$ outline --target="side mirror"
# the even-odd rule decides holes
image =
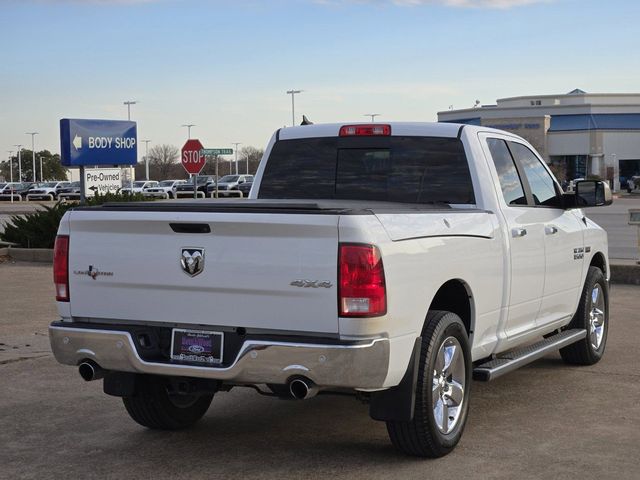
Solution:
[[[577,208],[601,206],[611,205],[613,198],[608,183],[600,180],[586,180],[582,181],[578,181],[575,186],[575,207]]]

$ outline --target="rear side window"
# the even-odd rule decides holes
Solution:
[[[509,142],[509,147],[515,159],[521,165],[527,180],[529,184],[535,205],[555,205],[558,194],[556,190],[554,180],[538,158],[530,149],[521,144],[513,142]]]
[[[384,201],[408,203],[431,203],[474,204],[475,200],[467,161],[461,141],[454,138],[410,137],[362,138],[341,138],[329,137],[323,138],[280,141],[275,144],[267,163],[260,187],[259,198],[300,199],[339,199]]]
[[[522,184],[513,160],[504,140],[492,138],[488,138],[487,143],[497,172],[504,199],[507,205],[526,205],[527,201]]]

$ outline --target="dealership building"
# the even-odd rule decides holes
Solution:
[[[537,149],[551,167],[560,180],[569,180],[594,176],[609,180],[616,191],[631,176],[640,175],[640,94],[592,94],[576,89],[567,94],[512,97],[497,100],[497,105],[482,105],[472,108],[438,112],[438,121],[480,125],[505,130],[523,137]]]

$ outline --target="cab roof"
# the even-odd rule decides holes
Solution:
[[[384,122],[380,121],[375,123],[367,122],[351,122],[319,124],[306,125],[283,128],[279,130],[279,140],[285,140],[303,138],[332,137],[338,136],[341,127],[351,125],[391,125],[391,135],[396,136],[424,136],[445,137],[454,138],[458,136],[460,130],[463,125],[451,123],[423,122]]]

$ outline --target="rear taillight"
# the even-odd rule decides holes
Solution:
[[[387,136],[391,135],[391,126],[386,124],[363,124],[359,125],[346,125],[341,127],[338,135],[342,137],[347,136]]]
[[[387,310],[385,278],[382,260],[378,248],[372,245],[354,244],[340,244],[339,251],[339,290],[338,294],[339,308],[339,315],[345,317],[367,317],[384,315]]]
[[[54,251],[53,272],[54,270],[54,282],[56,293],[56,300],[61,301],[68,302],[69,300],[68,262],[69,240],[69,236],[63,235],[58,235],[55,240]]]

